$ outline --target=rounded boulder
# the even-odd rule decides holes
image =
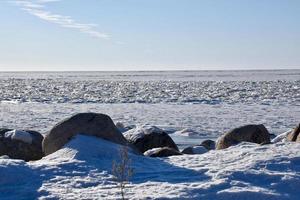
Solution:
[[[141,152],[143,153],[150,149],[162,147],[167,147],[177,150],[175,151],[179,151],[177,146],[169,135],[165,132],[157,127],[148,125],[143,125],[143,126],[132,129],[124,133],[124,135],[128,142],[134,146]]]
[[[200,145],[204,147],[208,150],[214,150],[216,145],[215,141],[207,139],[208,140],[204,140]]]
[[[268,131],[265,127],[264,125],[260,124],[258,125],[248,125],[239,127],[232,130],[228,132],[219,138],[216,145],[216,149],[224,149],[237,144],[244,141],[246,142],[250,142],[259,144],[264,143],[270,143],[270,135]]]
[[[43,141],[43,150],[46,156],[58,150],[62,147],[77,134],[89,135],[101,138],[118,144],[125,145],[127,144],[127,141],[115,125],[112,120],[108,115],[95,113],[80,113],[64,120],[53,127],[45,137]]]
[[[4,156],[5,155],[13,159],[20,159],[26,161],[30,161],[37,160],[41,159],[44,155],[42,150],[42,146],[43,136],[38,132],[30,130],[22,130],[4,129],[0,129],[0,156]]]
[[[184,149],[183,149],[181,153],[186,154],[192,154],[190,155],[199,154],[203,154],[209,151],[207,148],[201,145],[197,146],[191,146]]]

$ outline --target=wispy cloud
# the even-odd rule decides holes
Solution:
[[[111,38],[108,34],[100,32],[96,30],[97,24],[83,23],[79,23],[76,21],[70,16],[55,14],[47,10],[46,4],[48,3],[62,1],[60,0],[14,0],[13,2],[15,3],[28,13],[48,22],[59,25],[60,26],[66,28],[68,28],[80,31],[80,32],[88,34],[96,38],[107,39]]]

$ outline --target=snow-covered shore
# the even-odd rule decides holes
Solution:
[[[130,199],[249,199],[257,198],[262,199],[299,199],[300,173],[300,144],[287,142],[261,146],[256,144],[242,143],[224,150],[214,150],[201,155],[190,155],[174,156],[166,158],[150,158],[129,153],[134,173],[126,190],[126,197]],[[119,159],[118,153],[119,145],[94,137],[79,135],[60,150],[47,156],[40,160],[26,163],[20,160],[0,159],[0,199],[66,199],[120,199],[119,189],[112,175],[112,162]]]
[[[108,114],[113,119],[115,123],[121,122],[125,125],[138,125],[149,124],[154,125],[168,132],[180,149],[192,145],[200,144],[202,140],[209,139],[214,140],[230,129],[247,124],[264,124],[269,132],[277,135],[289,130],[299,123],[300,110],[300,106],[274,105],[256,105],[236,104],[232,105],[228,104],[212,105],[201,104],[195,105],[149,104],[51,104],[29,103],[14,104],[0,103],[0,127],[16,129],[29,129],[38,131],[44,133],[48,131],[57,123],[73,114],[84,112],[95,112]],[[187,136],[189,134],[171,134],[177,131],[181,131],[186,128],[191,129],[195,135]]]

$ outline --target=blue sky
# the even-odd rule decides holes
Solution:
[[[196,70],[231,69],[271,69],[300,68],[300,0],[295,0],[0,0],[0,70],[10,71],[15,70],[157,70],[184,70],[191,69]]]

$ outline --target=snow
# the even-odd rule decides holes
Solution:
[[[129,153],[134,174],[126,188],[126,197],[130,199],[222,199],[226,200],[239,199],[299,199],[300,173],[300,143],[279,143],[261,146],[256,144],[242,143],[224,150],[213,150],[200,155],[191,155],[173,156],[166,158],[151,158]],[[8,200],[17,199],[114,199],[120,199],[119,190],[111,172],[112,162],[120,159],[118,155],[120,146],[111,142],[90,136],[79,135],[70,141],[65,147],[54,153],[47,156],[40,160],[26,163],[20,160],[0,159],[0,199]]]
[[[272,143],[283,142],[287,141],[286,140],[287,135],[293,131],[294,130],[290,130],[288,131],[287,131],[283,133],[276,136],[276,137],[271,140]]]
[[[150,125],[148,124],[144,124],[146,125],[138,126],[137,127],[127,131],[124,133],[122,134],[126,135],[126,138],[130,138],[130,140],[134,141],[139,138],[141,138],[145,135],[152,134],[150,133],[158,134],[162,134],[163,132],[163,130],[155,126]]]
[[[203,140],[210,139],[214,140],[232,128],[248,124],[264,124],[270,133],[279,134],[292,129],[299,123],[300,110],[299,104],[300,70],[259,71],[224,71],[132,72],[62,72],[40,73],[17,72],[0,73],[0,127],[35,130],[45,134],[57,123],[73,114],[84,112],[96,112],[108,114],[115,122],[122,121],[125,128],[137,125],[131,132],[138,135],[146,128],[146,133],[152,129],[168,132],[180,149],[189,146],[201,144]],[[198,155],[185,155],[166,158],[150,158],[129,153],[134,173],[125,193],[129,199],[246,199],[299,199],[300,173],[300,144],[285,142],[284,138],[287,132],[273,139],[274,144],[261,146],[256,144],[242,143],[224,150],[214,150]],[[119,190],[111,172],[113,160],[119,160],[118,151],[120,146],[101,139],[79,135],[62,149],[38,161],[28,162],[10,159],[6,156],[0,156],[0,200],[27,199],[116,199],[120,197]],[[28,134],[18,132],[6,135],[29,142]],[[155,126],[142,126],[147,123]]]
[[[254,104],[285,104],[294,105],[299,104],[300,70],[289,70],[277,71],[273,70],[263,71],[206,71],[148,72],[121,72],[93,72],[87,73],[79,72],[75,73],[71,72],[41,73],[0,73],[0,101],[11,101],[15,103],[31,102],[46,103],[73,103],[77,104],[86,103],[160,103],[192,104],[206,104],[213,105],[222,103],[237,104],[235,103]]]
[[[197,132],[189,128],[184,128],[186,129],[183,129],[179,131],[174,132],[174,134],[182,136],[197,136],[201,135]]]
[[[237,104],[222,104],[216,105],[196,104],[184,105],[162,104],[75,104],[69,104],[21,103],[20,105],[0,103],[0,127],[12,128],[22,130],[26,129],[31,130],[35,130],[41,133],[45,133],[51,129],[54,125],[76,113],[85,112],[93,112],[104,113],[110,116],[116,122],[121,121],[125,126],[151,124],[171,134],[170,135],[180,149],[193,145],[199,145],[203,140],[210,139],[214,140],[226,132],[237,127],[248,124],[264,124],[269,132],[277,135],[293,128],[299,124],[300,106],[282,105],[259,105]],[[172,134],[173,132],[181,130],[187,128],[202,134],[187,137],[182,135]]]
[[[21,141],[25,143],[31,144],[33,139],[30,133],[24,131],[18,130],[11,130],[13,131],[9,131],[5,133],[5,137],[7,138],[11,138],[13,140],[17,140]]]
[[[143,153],[145,156],[150,155],[156,152],[162,148],[160,147],[156,148],[153,148],[148,150]]]

